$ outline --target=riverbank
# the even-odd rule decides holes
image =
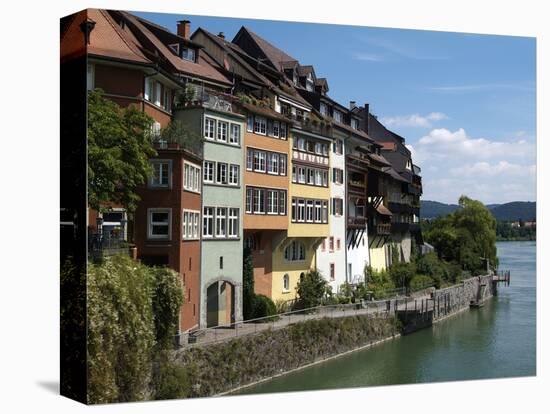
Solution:
[[[238,392],[246,393],[246,389],[269,381],[376,345],[397,337],[403,332],[407,333],[423,328],[469,308],[470,300],[483,301],[493,296],[495,290],[491,275],[466,279],[457,285],[434,291],[430,298],[419,299],[418,308],[414,300],[405,305],[397,299],[386,300],[386,312],[378,315],[360,314],[332,318],[326,317],[291,324],[275,330],[269,329],[253,334],[246,335],[222,342],[187,348],[176,351],[172,356],[173,363],[185,371],[189,384],[183,395],[179,394],[171,398],[197,397],[232,394]]]
[[[531,376],[536,374],[536,246],[533,242],[497,243],[500,268],[511,270],[512,278],[510,286],[500,286],[496,296],[486,298],[483,308],[471,310],[467,307],[437,319],[430,328],[420,330],[410,335],[404,335],[371,348],[347,354],[236,392],[239,395],[341,389],[345,388],[454,381]]]

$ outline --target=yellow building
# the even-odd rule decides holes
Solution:
[[[316,269],[315,252],[322,240],[329,235],[330,178],[329,176],[331,139],[317,134],[298,129],[291,128],[290,140],[291,150],[291,169],[289,189],[289,203],[288,230],[286,235],[273,240],[272,300],[292,300],[296,298],[296,286],[300,279],[310,270]]]

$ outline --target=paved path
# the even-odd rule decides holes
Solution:
[[[197,339],[196,344],[181,344],[184,346],[195,346],[228,340],[232,338],[256,333],[269,329],[279,329],[287,326],[291,324],[308,320],[320,319],[326,317],[334,318],[358,315],[371,315],[374,317],[387,317],[392,314],[395,308],[394,303],[395,299],[391,299],[391,308],[389,313],[387,309],[387,301],[364,302],[366,307],[352,306],[348,305],[344,307],[338,305],[325,307],[311,313],[304,313],[284,314],[280,315],[278,320],[270,322],[240,322],[230,327],[225,327],[211,328],[204,331]],[[422,301],[430,298],[429,294],[424,295],[412,298],[398,298],[397,310],[413,310],[415,305],[415,299],[417,302],[417,310],[420,310]],[[431,308],[433,302],[427,301],[429,303]]]

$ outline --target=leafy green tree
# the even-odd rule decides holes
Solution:
[[[309,270],[298,283],[296,288],[299,304],[302,309],[314,307],[320,305],[326,293],[328,283],[321,274],[321,273],[316,270]]]
[[[415,264],[413,263],[398,262],[391,265],[389,272],[390,276],[394,283],[398,287],[404,287],[408,288],[410,286],[410,282],[416,274]]]
[[[135,107],[122,108],[112,101],[104,97],[102,90],[95,90],[88,95],[88,201],[91,207],[97,210],[101,209],[102,204],[109,202],[120,203],[130,211],[134,211],[139,200],[136,190],[138,186],[145,183],[152,173],[149,159],[156,154],[151,142],[151,128],[153,119]]]

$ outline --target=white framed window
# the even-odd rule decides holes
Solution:
[[[171,240],[171,208],[149,208],[148,211],[148,239]]]
[[[204,161],[203,166],[203,181],[206,183],[213,183],[214,181],[214,173],[215,163],[211,161]]]
[[[315,183],[315,170],[310,168],[307,168],[307,184],[314,185]]]
[[[317,141],[314,145],[314,150],[315,154],[321,155],[323,153],[322,144],[318,142]]]
[[[412,170],[412,163],[410,159],[409,158],[406,162],[406,169],[411,170]]]
[[[258,156],[258,168],[254,168],[258,171],[263,172],[267,171],[266,170],[266,153],[262,151],[259,151],[257,152]]]
[[[298,150],[305,151],[306,149],[306,140],[303,138],[298,138],[297,142],[297,146]]]
[[[279,159],[279,175],[285,176],[286,174],[287,156],[284,154],[280,154]]]
[[[252,171],[254,167],[254,150],[248,148],[247,151],[246,168],[247,170]]]
[[[283,190],[279,191],[279,215],[286,215],[286,191],[281,191]]]
[[[297,200],[294,198],[292,198],[291,205],[291,221],[294,222],[297,220]]]
[[[339,110],[334,110],[333,112],[333,116],[334,120],[340,123],[344,122],[343,121],[343,116],[342,112],[338,111]]]
[[[217,207],[216,210],[216,233],[215,233],[217,238],[222,238],[227,236],[227,208],[225,207]]]
[[[228,184],[231,185],[239,185],[239,165],[236,165],[233,164],[229,165],[229,177]]]
[[[328,187],[328,172],[327,170],[323,170],[322,173],[322,186],[327,187]]]
[[[293,165],[292,168],[292,182],[296,182],[297,178],[296,171],[297,169],[295,165]]]
[[[267,123],[266,118],[259,116],[255,116],[254,119],[254,133],[262,135],[266,135],[267,131]]]
[[[305,167],[298,167],[298,183],[304,184],[306,180],[306,171]]]
[[[297,241],[293,241],[285,248],[284,255],[285,260],[290,261],[305,261],[305,245],[301,242]]]
[[[325,200],[323,200],[322,203],[322,223],[328,223],[328,202]]]
[[[200,167],[190,163],[184,162],[184,180],[183,189],[190,191],[200,193],[200,181],[201,169]]]
[[[245,212],[248,213],[252,213],[252,204],[253,194],[253,190],[252,188],[248,188],[246,189],[245,204]]]
[[[247,132],[253,132],[254,128],[254,116],[251,114],[250,113],[247,117]]]
[[[254,189],[253,192],[253,213],[256,214],[264,214],[265,212],[265,205],[264,190],[262,189]]]
[[[228,137],[228,133],[229,123],[224,121],[219,121],[218,119],[217,124],[217,140],[221,142],[227,142]]]
[[[320,104],[320,113],[323,115],[328,116],[328,108],[326,104],[322,102]]]
[[[314,201],[312,200],[307,200],[306,205],[306,222],[311,223],[314,221],[313,213],[314,211]]]
[[[88,64],[87,67],[87,90],[89,91],[94,89],[95,87],[95,66],[92,64]]]
[[[236,145],[240,145],[241,125],[233,123],[231,123],[230,128],[229,144],[230,143]]]
[[[283,292],[289,292],[290,290],[290,278],[288,273],[283,276]]]
[[[276,190],[267,190],[267,214],[278,214],[278,209],[279,205],[278,202],[278,198],[279,192]]]
[[[228,237],[231,238],[238,238],[239,236],[239,209],[237,208],[229,208],[228,221]]]
[[[299,199],[297,203],[297,221],[300,222],[305,222],[305,200],[301,199]]]
[[[358,120],[354,118],[352,118],[351,121],[351,125],[353,129],[358,130],[359,130],[359,120]]]
[[[153,174],[149,181],[149,186],[157,188],[167,188],[171,187],[172,160],[150,160],[153,168]]]
[[[343,152],[343,141],[340,139],[336,139],[333,144],[333,153],[341,155]]]
[[[219,162],[217,164],[216,179],[216,183],[219,184],[227,184],[227,176],[228,164]]]
[[[199,239],[198,225],[200,217],[200,212],[192,210],[183,210],[182,223],[182,239]]]
[[[192,62],[195,62],[195,49],[191,48],[182,48],[181,54],[181,58]]]
[[[160,107],[161,105],[162,90],[163,86],[162,84],[158,82],[154,82],[153,95],[153,102],[155,105]]]
[[[151,77],[147,77],[146,79],[145,77],[144,92],[144,99],[151,102],[153,99],[153,95],[154,81]]]
[[[205,139],[214,140],[215,138],[216,124],[216,120],[211,118],[205,117],[204,134]]]
[[[273,174],[278,175],[279,173],[279,154],[275,153],[268,153],[267,157],[268,161],[267,165],[268,165],[267,171],[269,174]]]
[[[214,237],[213,236],[213,228],[214,208],[212,207],[204,207],[203,210],[203,237],[208,238]]]
[[[322,221],[322,204],[320,200],[315,200],[315,214],[314,221],[317,223],[321,223]]]
[[[323,184],[323,171],[319,170],[315,170],[315,185],[320,186],[324,185]]]

